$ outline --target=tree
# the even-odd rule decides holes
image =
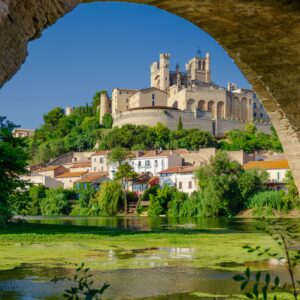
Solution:
[[[294,179],[291,171],[289,169],[286,173],[284,181],[285,185],[287,189],[287,192],[283,195],[283,199],[290,207],[294,207],[298,205],[299,203],[299,193],[294,181]]]
[[[14,138],[12,134],[12,130],[17,126],[11,122],[7,121],[5,117],[0,117],[0,223],[5,222],[12,216],[12,212],[11,208],[9,204],[9,197],[16,194],[18,190],[24,188],[24,183],[19,177],[20,175],[28,173],[25,168],[27,163],[28,155],[26,151],[26,144],[25,139],[21,138]]]
[[[95,197],[95,201],[98,209],[99,209],[99,213],[98,214],[102,216],[113,216],[117,214],[120,210],[122,206],[122,203],[124,199],[124,193],[122,189],[122,187],[119,182],[115,181],[108,181],[110,182],[105,182],[101,184],[101,186],[100,190],[96,193]]]
[[[132,166],[130,162],[132,158],[132,154],[127,150],[123,148],[119,147],[117,147],[112,150],[109,155],[109,161],[116,166],[117,170],[113,177],[117,180],[120,180],[124,193],[124,209],[125,215],[128,211],[127,195],[128,187],[128,182],[136,177],[137,175]]]
[[[181,116],[180,115],[178,123],[178,127],[177,130],[179,131],[183,129],[183,125]]]
[[[57,129],[60,119],[61,119],[65,116],[64,111],[62,108],[58,107],[56,107],[43,116],[44,121],[45,125],[44,125],[45,127],[50,133],[56,129]]]
[[[111,114],[106,113],[106,115],[105,113],[102,120],[104,128],[110,129],[111,127],[112,129],[113,122],[113,118]]]

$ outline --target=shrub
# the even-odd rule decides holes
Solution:
[[[122,188],[122,187],[119,182],[115,181],[109,181],[111,182],[106,182],[102,183],[101,188],[97,194],[95,195],[95,199],[96,207],[98,210],[98,215],[103,216],[113,216],[117,214],[117,213],[121,211],[123,200],[124,202],[124,194]]]
[[[286,212],[290,209],[289,208],[286,202],[283,200],[282,193],[277,191],[263,191],[265,192],[261,192],[257,193],[251,197],[248,201],[248,208],[250,208],[254,210],[254,214],[258,216],[268,215],[272,214],[273,210],[276,210],[282,212]]]
[[[67,198],[72,194],[68,191],[61,188],[57,188],[59,189],[50,189],[46,191],[46,198],[44,198],[41,202],[41,209],[42,215],[67,215],[70,213],[71,209],[71,203],[70,199]]]

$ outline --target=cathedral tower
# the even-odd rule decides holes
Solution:
[[[187,72],[190,73],[191,78],[191,81],[198,80],[198,81],[207,83],[211,82],[210,60],[210,54],[208,53],[207,52],[205,57],[199,57],[198,55],[190,60],[187,64],[186,67]]]
[[[169,69],[170,54],[164,53],[160,54],[160,58],[159,62],[156,62],[152,63],[151,68],[151,87],[154,87],[164,91],[167,92],[169,91],[170,83],[170,67]]]

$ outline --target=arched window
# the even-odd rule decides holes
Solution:
[[[198,103],[198,110],[206,110],[206,104],[204,100],[200,100]]]
[[[217,117],[220,118],[224,118],[224,102],[222,101],[220,102],[218,102],[217,107]]]
[[[193,99],[189,99],[187,102],[186,106],[186,110],[189,111],[195,111],[195,100]]]
[[[215,117],[215,105],[214,101],[210,100],[212,101],[209,101],[207,106],[207,110],[212,112],[212,117]]]
[[[175,101],[174,102],[172,106],[174,108],[178,108],[178,101],[177,100]]]

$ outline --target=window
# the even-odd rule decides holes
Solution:
[[[254,113],[254,117],[256,118],[257,117],[257,113],[255,111]]]
[[[155,98],[155,94],[153,92],[152,96],[152,100],[156,99]]]
[[[260,113],[260,117],[263,118],[263,113]]]
[[[94,158],[94,162],[96,162],[96,158]]]
[[[261,110],[263,107],[263,105],[261,103],[260,106]]]
[[[138,161],[138,167],[141,167],[141,161]]]
[[[253,108],[256,108],[256,103],[253,103]]]
[[[148,167],[150,167],[150,161],[148,160],[145,161],[145,166]]]
[[[279,182],[280,178],[280,172],[277,172],[277,179]]]
[[[96,167],[94,167],[94,171],[96,171]]]
[[[189,181],[188,185],[189,189],[192,189],[192,181]]]
[[[158,164],[158,161],[156,159],[154,162],[155,166],[159,165]]]
[[[103,163],[103,158],[101,158],[103,157],[99,158],[99,162],[102,163]]]
[[[126,103],[128,103],[128,98],[126,98]]]
[[[181,189],[182,189],[182,182],[178,182],[178,188]]]

